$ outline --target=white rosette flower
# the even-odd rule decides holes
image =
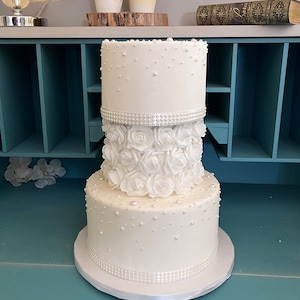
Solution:
[[[168,176],[174,176],[182,172],[187,166],[188,162],[187,157],[183,150],[184,149],[177,148],[179,149],[174,149],[170,152],[168,154],[166,157],[166,161],[164,167],[165,174]]]
[[[158,175],[153,175],[148,178],[147,182],[147,186],[149,195],[151,198],[162,197],[167,197],[171,195],[174,192],[175,188],[175,184],[174,179],[167,176],[164,176],[160,174],[156,174]]]
[[[189,170],[185,170],[185,171],[177,175],[175,179],[175,193],[178,194],[185,194],[189,192],[193,186],[194,181],[194,177],[192,172],[189,168]]]
[[[147,194],[147,177],[142,174],[141,172],[137,171],[133,171],[131,172],[126,174],[121,183],[120,186],[121,191],[126,192],[128,196],[143,196]]]
[[[206,125],[204,124],[204,120],[202,119],[200,120],[196,122],[195,121],[194,128],[195,136],[200,139],[204,137],[206,133]]]
[[[174,131],[173,130],[171,127],[166,127],[160,126],[162,127],[154,127],[154,143],[157,150],[164,151],[169,151],[173,149],[176,140]]]
[[[111,144],[105,144],[102,148],[102,156],[113,168],[116,167],[117,163],[118,163],[118,159],[119,153],[115,147]]]
[[[126,170],[120,166],[117,166],[116,169],[111,169],[106,171],[106,177],[108,181],[109,186],[113,188],[114,189],[119,187],[125,176],[126,172]]]
[[[26,183],[32,179],[31,177],[32,175],[32,169],[28,167],[31,164],[32,158],[20,157],[12,157],[8,159],[10,163],[7,168],[7,169],[4,174],[5,179],[10,182],[13,186],[17,187],[21,185],[23,184],[21,183]]]
[[[195,143],[190,145],[185,148],[185,152],[187,156],[187,158],[188,156],[190,160],[193,164],[196,161],[200,161],[202,157],[203,150],[203,146],[202,143]]]
[[[165,155],[166,156],[164,152],[153,152],[149,151],[144,154],[141,158],[139,167],[143,174],[147,176],[154,174],[157,174],[162,173],[162,168],[164,164],[165,159]]]
[[[154,140],[154,136],[153,131],[151,128],[142,126],[136,126],[134,125],[128,130],[127,137],[128,148],[132,148],[142,152],[145,152],[149,150],[153,146]]]
[[[7,169],[4,175],[6,180],[10,181],[12,185],[16,186],[20,186],[22,183],[26,183],[31,180],[35,180],[35,186],[39,188],[43,188],[48,185],[52,185],[56,183],[56,178],[64,176],[66,172],[65,168],[61,166],[61,162],[57,159],[51,160],[49,165],[45,159],[38,159],[37,164],[32,168],[28,168],[32,160],[31,158],[25,158],[11,157],[10,160],[10,164]]]
[[[193,139],[194,134],[192,125],[190,124],[182,124],[184,125],[179,125],[175,127],[175,133],[177,144],[178,146],[182,148],[187,146],[191,144]]]
[[[103,120],[103,124],[102,129],[105,133],[106,137],[105,142],[106,143],[112,144],[118,150],[120,150],[123,146],[125,142],[126,139],[127,129],[125,125],[115,124],[111,123],[107,120]]]
[[[108,162],[104,160],[101,165],[100,168],[103,173],[104,177],[107,178],[107,176],[108,172],[112,170],[112,168],[109,162]]]
[[[62,167],[61,162],[60,160],[56,159],[51,160],[49,164],[48,164],[46,160],[42,158],[38,160],[37,164],[33,168],[32,176],[32,180],[36,180],[34,184],[35,184],[35,186],[39,188],[43,188],[48,185],[54,185],[56,182],[56,177],[61,177],[65,175],[66,171],[64,167]]]
[[[136,169],[140,159],[140,152],[137,151],[133,149],[124,149],[120,152],[119,157],[119,163],[129,172],[135,169]]]
[[[192,186],[198,185],[203,181],[203,177],[205,172],[203,167],[202,162],[198,161],[200,162],[196,162],[191,166],[191,170],[193,175],[193,181],[194,185]]]
[[[53,168],[52,174],[51,172],[50,175],[58,177],[62,177],[66,174],[66,170],[62,165],[61,161],[57,159],[54,159],[50,161],[50,164]]]
[[[105,119],[102,119],[102,130],[103,132],[107,132],[111,126],[112,123]]]

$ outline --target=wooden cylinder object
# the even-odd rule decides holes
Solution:
[[[93,12],[87,13],[88,25],[91,26],[168,26],[168,15],[163,13],[140,13],[130,12],[110,13]]]

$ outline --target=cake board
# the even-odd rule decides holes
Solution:
[[[78,235],[74,245],[74,249],[75,265],[80,274],[92,285],[99,290],[116,297],[120,299],[133,300],[184,300],[193,299],[204,295],[216,289],[228,279],[231,275],[234,263],[234,247],[228,235],[220,227],[218,233],[219,243],[216,258],[212,264],[200,273],[188,279],[173,283],[159,284],[152,284],[136,282],[121,279],[111,275],[99,268],[90,258],[87,247],[87,227],[85,227]]]

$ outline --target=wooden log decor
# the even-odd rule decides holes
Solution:
[[[87,13],[88,25],[91,26],[168,26],[168,15],[163,13],[143,13],[131,12],[109,13],[94,12],[90,13]]]

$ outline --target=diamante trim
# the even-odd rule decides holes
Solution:
[[[177,281],[184,280],[196,275],[208,267],[215,259],[217,250],[216,250],[204,261],[190,268],[166,272],[140,272],[127,269],[116,266],[107,262],[94,253],[90,247],[89,252],[90,256],[94,263],[100,267],[104,271],[114,276],[122,279],[136,282],[149,283],[159,284],[176,282]]]
[[[102,118],[114,123],[129,125],[154,126],[158,126],[177,125],[195,121],[204,118],[206,113],[206,107],[200,110],[196,110],[187,112],[171,113],[153,113],[145,114],[135,113],[131,113],[115,111],[101,107],[101,112]]]

